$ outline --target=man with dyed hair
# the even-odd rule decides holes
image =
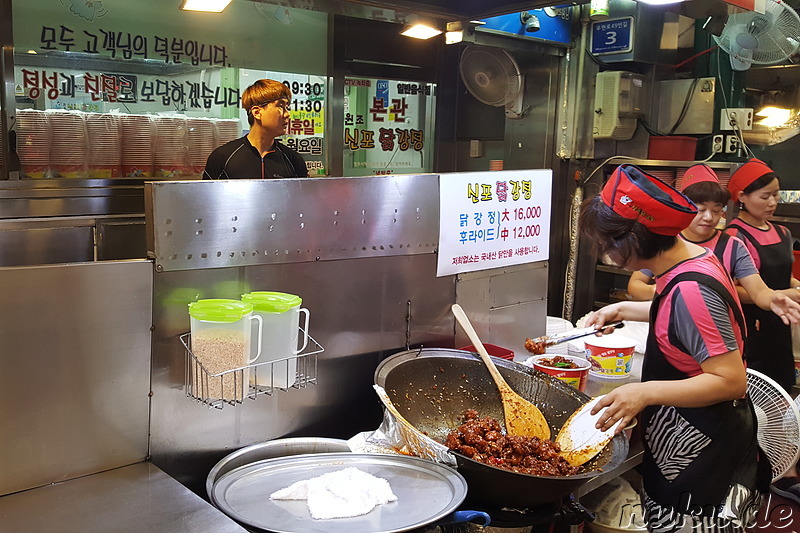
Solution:
[[[276,138],[285,134],[290,115],[291,91],[282,83],[269,79],[260,79],[245,89],[242,95],[242,106],[247,112],[248,121],[251,127],[247,135],[219,147],[212,152],[208,158],[202,179],[261,179],[303,177],[309,176],[301,154],[279,142]]]

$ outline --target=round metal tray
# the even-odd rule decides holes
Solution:
[[[356,532],[389,533],[408,531],[435,522],[456,510],[466,497],[467,485],[463,477],[453,469],[420,458],[401,456],[343,453],[324,453],[291,456],[261,461],[234,469],[219,477],[212,487],[211,495],[218,508],[235,520],[246,525],[278,533],[352,533]],[[316,520],[311,517],[305,500],[286,501],[269,499],[269,494],[297,482],[348,467],[356,467],[363,471],[387,480],[399,500],[378,506],[369,513],[358,517],[327,520]]]
[[[244,447],[226,456],[215,465],[209,473],[206,480],[206,491],[211,501],[216,507],[217,503],[214,498],[213,487],[217,480],[233,469],[260,461],[280,457],[307,454],[332,453],[344,453],[350,451],[347,440],[317,437],[289,437],[291,438],[276,439]]]

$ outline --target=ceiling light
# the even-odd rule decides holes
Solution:
[[[232,0],[183,0],[180,9],[190,11],[197,11],[217,13],[222,12]]]
[[[400,33],[402,35],[419,39],[428,39],[442,33],[442,31],[438,29],[422,24],[415,24],[404,31]]]
[[[763,117],[763,119],[756,122],[756,124],[762,125],[768,127],[777,127],[786,124],[791,116],[791,110],[773,106],[768,106],[763,108],[756,113],[756,116]]]
[[[457,31],[447,31],[445,34],[445,44],[455,44],[463,41],[463,30]]]

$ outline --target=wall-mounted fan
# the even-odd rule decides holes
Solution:
[[[766,0],[765,14],[750,11],[730,14],[720,36],[714,36],[716,43],[729,55],[732,68],[738,71],[747,70],[753,64],[775,64],[783,61],[795,52],[800,44],[800,18],[793,9],[780,0]]]
[[[477,99],[486,104],[505,108],[507,118],[520,118],[523,113],[523,105],[522,100],[524,88],[524,77],[521,73],[518,64],[510,54],[503,49],[474,45],[470,45],[463,50],[460,60],[460,73],[467,90]]]

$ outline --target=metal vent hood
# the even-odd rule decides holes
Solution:
[[[489,2],[485,0],[290,0],[274,1],[250,0],[256,2],[367,19],[404,24],[427,21],[437,21],[443,24],[455,21],[466,21],[551,6],[558,3],[553,0],[493,0]]]

